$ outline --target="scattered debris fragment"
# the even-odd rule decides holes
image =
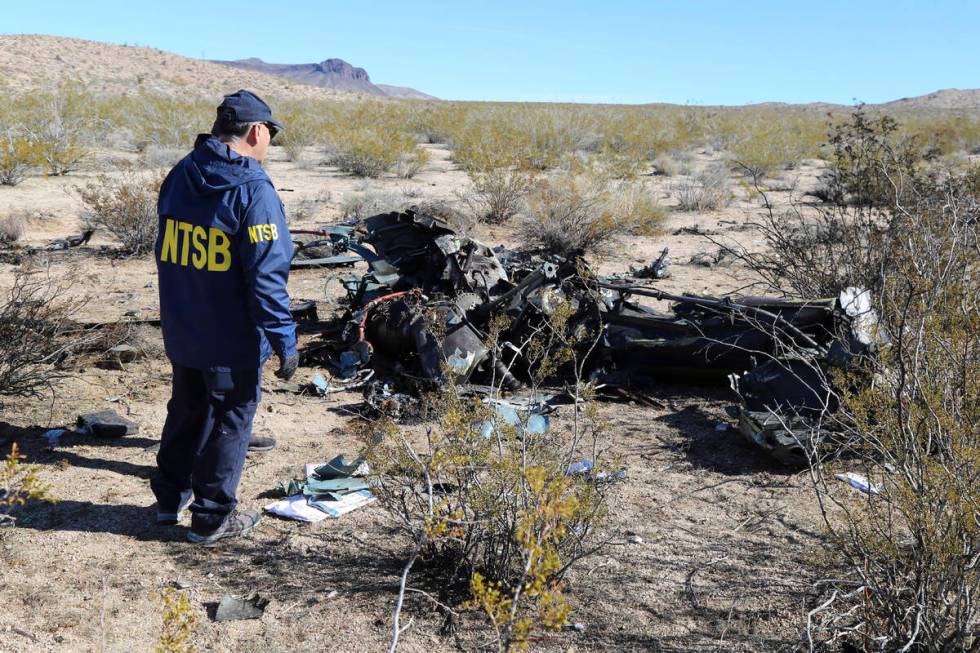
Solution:
[[[122,370],[124,366],[137,360],[141,356],[141,351],[130,345],[126,344],[121,344],[108,349],[104,354],[99,366],[106,369]]]
[[[836,473],[835,478],[847,483],[851,486],[866,494],[876,495],[880,493],[879,489],[875,486],[863,475],[854,472]]]
[[[69,430],[62,428],[56,428],[45,431],[42,435],[46,440],[49,447],[57,447],[60,443],[60,438],[66,434]]]
[[[264,507],[266,511],[283,517],[309,522],[317,522],[327,518],[337,518],[376,500],[365,477],[370,471],[366,462],[360,458],[350,461],[341,454],[326,464],[307,464],[305,478],[281,483],[279,489],[287,497]]]
[[[88,243],[94,233],[94,229],[85,229],[82,233],[64,238],[51,241],[44,249],[51,251],[65,250],[71,248],[80,246]]]
[[[270,601],[255,592],[246,596],[240,597],[229,594],[224,594],[215,611],[214,621],[219,622],[253,619],[260,619]]]
[[[139,426],[134,422],[119,415],[114,410],[105,410],[99,412],[81,415],[77,418],[77,427],[76,432],[81,435],[92,435],[105,438],[119,438],[139,432]]]

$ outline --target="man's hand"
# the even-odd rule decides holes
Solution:
[[[280,364],[279,369],[275,372],[275,376],[285,381],[290,380],[298,368],[299,360],[298,352],[295,352],[290,355],[285,357],[279,355]]]

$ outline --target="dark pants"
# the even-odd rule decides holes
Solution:
[[[193,488],[192,531],[207,533],[217,529],[237,504],[236,492],[244,465],[254,415],[260,398],[261,368],[229,372],[210,372],[173,364],[172,395],[157,457],[158,470],[150,482],[161,512],[176,512],[179,506],[181,493]]]

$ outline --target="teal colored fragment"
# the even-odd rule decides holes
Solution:
[[[363,458],[357,458],[351,462],[343,455],[339,455],[329,462],[315,469],[313,474],[314,478],[326,480],[338,478],[346,478],[351,477],[364,462]]]

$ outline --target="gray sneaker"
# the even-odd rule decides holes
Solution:
[[[186,490],[181,493],[179,506],[176,512],[169,513],[163,512],[158,509],[156,519],[157,525],[167,525],[171,526],[176,525],[180,522],[185,513],[187,508],[190,506],[194,499],[192,490]]]
[[[245,535],[254,529],[260,522],[262,516],[259,512],[250,510],[242,511],[236,510],[230,514],[217,529],[209,533],[198,533],[192,529],[187,532],[187,540],[192,543],[201,544],[206,547],[215,545],[221,540]]]
[[[250,439],[247,451],[249,453],[264,453],[272,450],[276,446],[276,441],[274,438],[267,436],[253,436]]]

